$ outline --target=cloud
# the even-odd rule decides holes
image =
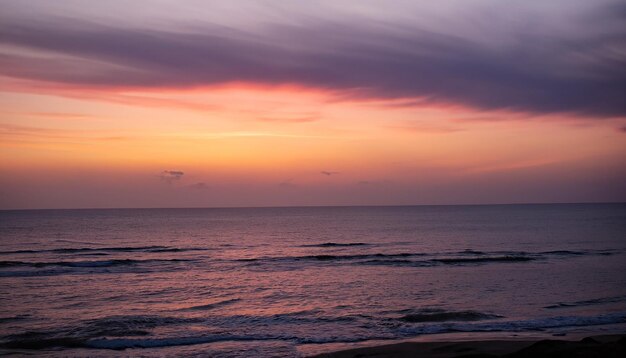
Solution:
[[[180,180],[184,174],[185,173],[181,171],[171,170],[165,170],[161,172],[159,176],[162,180],[167,182],[168,183],[172,183],[172,182]]]
[[[437,123],[427,123],[415,121],[406,121],[396,125],[388,125],[387,127],[391,129],[397,130],[402,132],[415,133],[442,133],[440,134],[458,132],[464,129],[457,126],[455,126]]]
[[[339,174],[339,172],[333,171],[322,171],[319,173],[327,176],[330,176]]]
[[[389,180],[361,180],[357,182],[356,181],[356,185],[362,187],[376,187],[376,188],[384,186],[393,183]]]
[[[118,135],[101,135],[103,131],[87,131],[64,129],[39,127],[7,124],[0,123],[0,139],[7,141],[18,141],[22,142],[29,141],[29,142],[36,141],[42,142],[53,141],[78,144],[87,141],[101,141],[106,142],[127,140],[129,137]]]
[[[626,27],[618,25],[626,17],[624,12],[604,5],[574,19],[577,29],[551,30],[550,18],[535,19],[526,13],[515,19],[519,23],[540,22],[532,26],[512,26],[501,21],[479,34],[451,24],[448,29],[427,29],[411,23],[379,22],[370,22],[357,18],[347,18],[340,21],[314,17],[264,26],[256,32],[208,23],[182,25],[174,30],[142,28],[84,20],[49,17],[31,22],[5,15],[0,20],[0,44],[13,50],[0,51],[0,73],[6,76],[65,84],[109,88],[147,88],[207,86],[238,82],[272,85],[291,84],[346,93],[352,98],[385,99],[412,98],[430,102],[459,104],[487,110],[502,109],[536,113],[569,112],[587,116],[606,117],[626,115],[624,88],[626,81]],[[479,13],[468,19],[479,25],[494,23],[489,12]]]
[[[85,114],[75,113],[53,112],[30,112],[25,114],[28,116],[55,119],[64,119],[81,120],[85,120],[94,118],[95,116]]]
[[[288,179],[276,184],[281,188],[287,189],[296,187],[297,185],[293,183],[293,179]]]
[[[198,182],[188,186],[188,188],[199,190],[207,190],[210,188],[206,183],[202,182]]]
[[[276,116],[268,117],[270,116],[259,117],[258,120],[262,122],[288,123],[305,123],[317,121],[321,118],[317,115],[311,115],[309,116],[287,117],[280,117]]]

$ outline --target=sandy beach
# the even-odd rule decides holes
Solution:
[[[471,358],[488,357],[534,358],[544,357],[626,357],[626,335],[605,335],[588,337],[580,340],[549,339],[545,340],[496,340],[453,342],[409,342],[352,349],[316,355],[317,358],[333,358],[400,357],[446,358],[459,357]]]

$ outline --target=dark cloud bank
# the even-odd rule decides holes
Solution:
[[[353,24],[310,20],[300,25],[274,25],[256,34],[205,24],[188,31],[167,31],[103,25],[98,23],[67,19],[28,21],[5,19],[0,22],[0,44],[46,52],[46,58],[17,51],[0,51],[0,73],[8,76],[72,84],[109,87],[189,87],[240,81],[271,85],[289,83],[330,90],[347,91],[348,95],[363,98],[401,98],[424,97],[435,102],[461,104],[483,109],[507,109],[536,113],[570,112],[593,117],[623,117],[626,113],[626,26],[618,26],[626,19],[625,12],[611,10],[587,19],[591,23],[611,23],[604,30],[578,34],[512,33],[504,44],[496,45],[478,38],[420,30],[417,26],[380,26],[364,23]]]

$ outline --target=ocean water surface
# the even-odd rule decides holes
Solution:
[[[59,356],[171,355],[232,357],[265,356],[302,356],[350,346],[355,343],[399,340],[419,337],[428,339],[453,332],[468,334],[484,333],[560,335],[625,332],[626,324],[626,204],[571,204],[565,205],[523,205],[281,208],[60,210],[0,211],[0,353],[21,353]]]

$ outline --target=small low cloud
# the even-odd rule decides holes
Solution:
[[[163,170],[159,176],[161,179],[169,183],[180,180],[184,174],[185,173],[181,171],[171,170]]]
[[[381,180],[361,180],[357,182],[356,183],[357,186],[361,187],[376,188],[384,186],[393,183],[389,180],[385,179]]]
[[[207,190],[210,188],[206,183],[202,182],[198,182],[188,186],[188,188],[199,190]]]
[[[285,180],[282,182],[278,183],[278,186],[282,188],[292,188],[296,186],[293,182],[293,179],[287,179],[289,180]]]
[[[333,171],[321,171],[320,174],[328,176],[336,175],[340,173],[339,172]]]

